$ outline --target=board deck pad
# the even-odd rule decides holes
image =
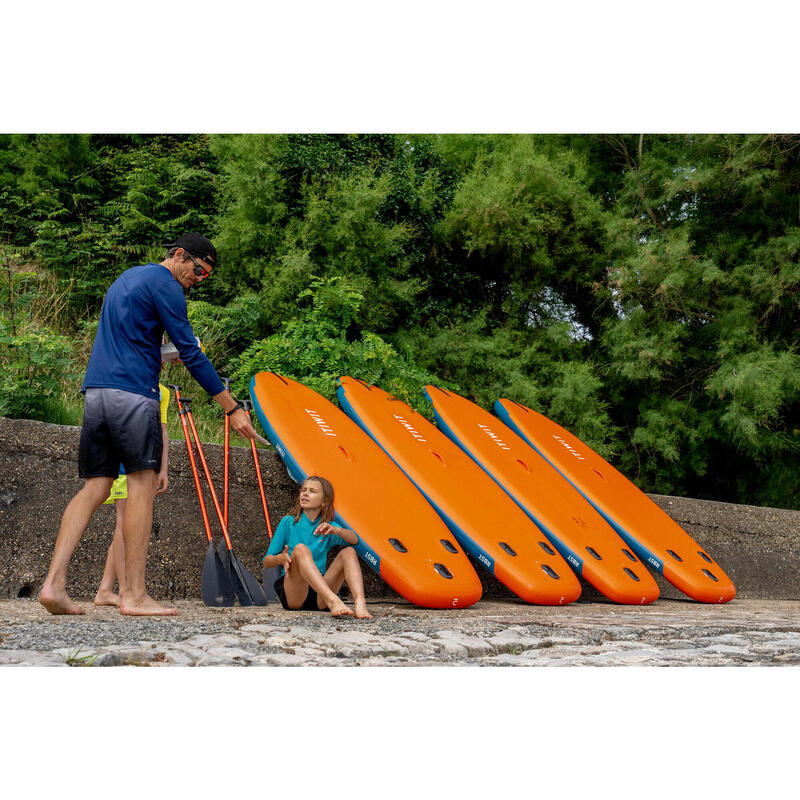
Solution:
[[[649,564],[686,595],[701,602],[722,603],[730,601],[737,593],[734,584],[712,557],[673,520],[625,476],[582,441],[561,426],[534,410],[508,399],[499,399],[494,406],[499,418],[529,444],[573,485],[615,529],[641,559]]]
[[[525,442],[491,414],[465,398],[428,384],[424,389],[433,406],[439,428],[478,463],[532,519],[573,569],[606,596],[620,604],[647,604],[659,598],[659,590],[654,578],[629,547],[584,497]]]
[[[531,603],[557,605],[573,602],[580,594],[580,583],[562,557],[552,547],[540,530],[519,507],[475,462],[428,420],[405,403],[379,388],[346,376],[341,378],[338,393],[340,406],[397,464],[437,511],[458,542],[472,557],[519,597]]]
[[[303,384],[270,372],[261,372],[251,378],[250,393],[259,421],[284,462],[292,478],[299,483],[310,475],[319,475],[331,481],[335,491],[336,524],[354,530],[359,540],[354,549],[396,591],[416,605],[432,608],[468,607],[478,601],[482,593],[481,583],[467,556],[458,548],[454,554],[444,547],[440,540],[451,538],[448,529],[417,489],[371,438],[331,402]]]

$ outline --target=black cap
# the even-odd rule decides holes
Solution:
[[[217,254],[215,249],[211,241],[201,234],[194,232],[184,234],[172,243],[162,243],[168,250],[179,247],[184,249],[192,255],[205,261],[215,267],[218,265]]]

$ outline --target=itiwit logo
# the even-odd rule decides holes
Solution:
[[[556,434],[552,434],[553,438],[557,440],[562,446],[576,458],[579,460],[585,460],[585,458],[576,450],[572,447],[562,438]]]
[[[484,431],[501,449],[507,450],[511,449],[499,436],[492,431],[489,427],[482,424],[478,423],[478,427]]]
[[[415,440],[422,442],[428,441],[403,417],[397,414],[392,414],[393,418],[397,420],[402,427],[406,429]]]
[[[326,436],[331,436],[335,437],[336,435],[334,431],[316,411],[306,408],[305,410]]]

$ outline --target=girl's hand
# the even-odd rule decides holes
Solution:
[[[323,536],[333,534],[339,529],[327,522],[324,522],[318,525],[314,532],[314,535]]]
[[[276,557],[285,570],[288,572],[291,566],[291,558],[288,552],[288,545],[285,545],[284,550],[279,554]]]

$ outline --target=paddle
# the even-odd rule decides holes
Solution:
[[[224,424],[224,475],[223,498],[223,513],[225,525],[228,526],[229,471],[229,458],[230,420],[229,416],[225,413]],[[226,391],[229,391],[230,383],[229,378],[221,378]]]
[[[223,497],[223,514],[226,528],[228,525],[229,469],[229,450],[230,428],[230,418],[226,413],[224,416],[224,474]],[[220,556],[225,567],[230,571],[230,555],[226,547],[221,551]],[[229,391],[230,382],[229,378],[221,378],[225,389]]]
[[[273,534],[269,514],[257,452],[254,440],[251,438],[251,448],[259,489],[262,507],[267,527],[269,540],[271,541]],[[265,595],[270,602],[278,602],[279,600],[274,588],[274,583],[280,576],[281,567],[264,568],[262,578],[263,588]],[[251,401],[246,399],[241,401],[244,408],[249,417],[251,406]]]
[[[254,605],[259,606],[267,605],[267,601],[261,586],[235,554],[219,502],[214,487],[210,472],[193,418],[190,407],[186,406],[186,414],[194,439],[212,499],[227,547],[227,554],[230,560],[230,574],[234,592],[241,605],[246,606]]]
[[[235,602],[235,595],[229,572],[223,564],[215,547],[203,495],[185,416],[184,403],[191,402],[186,398],[181,400],[178,386],[170,385],[176,394],[178,410],[183,430],[193,477],[199,500],[205,531],[209,544],[201,576],[201,597],[205,605],[212,607],[222,607],[233,606]]]

